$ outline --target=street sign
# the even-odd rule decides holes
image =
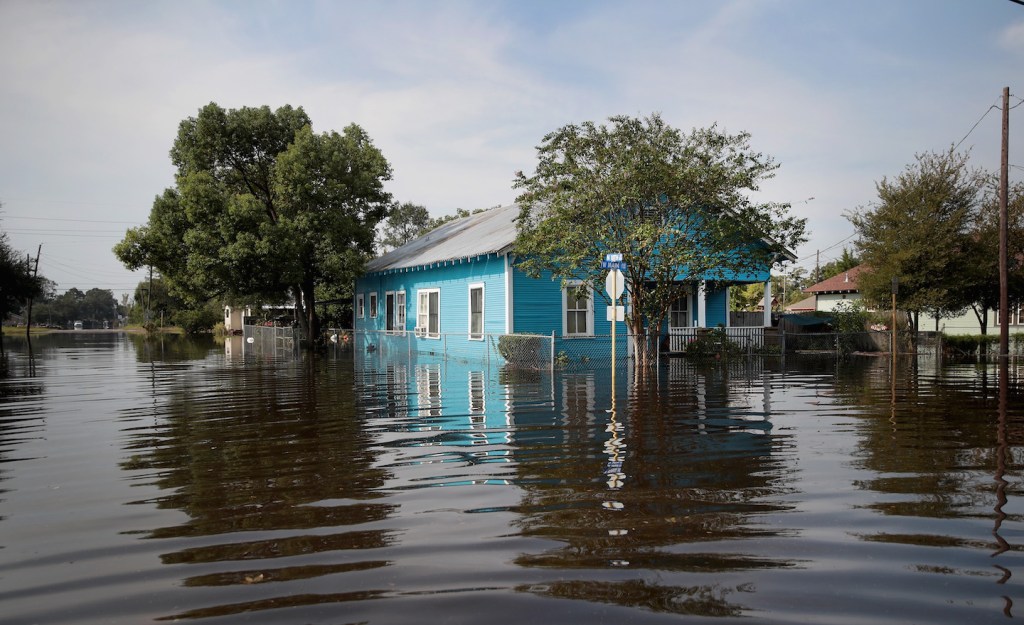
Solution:
[[[623,255],[620,253],[607,253],[604,260],[611,262],[621,262],[623,259]]]
[[[626,269],[626,263],[622,261],[609,261],[601,261],[600,266],[603,269],[619,270],[621,271]]]
[[[625,286],[624,281],[624,277],[621,271],[617,268],[609,271],[606,280],[606,290],[609,296],[615,303],[624,291]]]
[[[625,306],[621,305],[616,306],[607,306],[606,311],[606,321],[613,321],[613,314],[615,321],[621,322],[625,321]]]

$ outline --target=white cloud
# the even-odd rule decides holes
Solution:
[[[998,37],[998,41],[1003,48],[1009,51],[1024,53],[1024,20],[1009,25],[1002,30]]]

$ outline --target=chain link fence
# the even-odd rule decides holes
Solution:
[[[250,353],[258,355],[274,357],[295,357],[298,353],[301,342],[301,333],[300,328],[254,325],[243,325],[243,353]]]

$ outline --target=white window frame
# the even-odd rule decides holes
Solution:
[[[357,294],[356,299],[356,310],[357,318],[361,319],[365,319],[365,315],[364,294]]]
[[[369,318],[376,319],[378,315],[379,302],[378,301],[377,292],[369,292]]]
[[[385,291],[385,307],[384,314],[386,331],[390,334],[400,335],[405,333],[406,312],[405,309],[405,291]],[[389,315],[387,307],[388,298],[391,298],[392,308]],[[391,329],[386,329],[389,321],[391,324]]]
[[[399,334],[405,334],[406,330],[406,317],[407,313],[406,308],[406,294],[404,290],[395,292],[395,332]]]
[[[468,323],[467,327],[468,335],[468,340],[477,341],[483,341],[485,332],[485,283],[473,283],[468,285],[468,302],[467,306],[468,312]],[[478,335],[473,333],[473,293],[476,289],[480,291],[480,326]]]
[[[441,315],[440,292],[439,288],[417,289],[417,318],[416,333],[419,337],[434,339],[440,339],[440,321]],[[437,331],[433,333],[429,331],[429,302],[431,294],[437,294]],[[424,310],[424,297],[426,297],[426,307]]]
[[[568,333],[567,315],[569,311],[567,306],[568,300],[567,296],[569,289],[574,289],[584,285],[582,281],[568,281],[562,289],[561,315],[562,321],[562,336],[567,338],[594,337],[594,293],[588,287],[587,305],[585,309],[572,309],[576,312],[585,311],[587,320],[586,323],[587,327],[585,332]]]
[[[671,304],[668,317],[669,321],[669,327],[672,328],[691,327],[693,324],[693,319],[690,293],[685,293]],[[685,318],[686,324],[682,326],[676,326],[672,325],[672,321],[673,315],[681,312],[676,309],[676,305],[680,300],[684,301],[686,305],[685,314]]]

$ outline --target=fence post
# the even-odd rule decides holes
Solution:
[[[552,373],[555,365],[555,334],[554,329],[551,333],[550,352],[550,362],[549,366]]]

